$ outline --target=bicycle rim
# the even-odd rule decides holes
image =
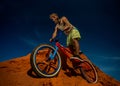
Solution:
[[[81,65],[80,70],[84,78],[90,83],[96,83],[98,79],[98,77],[95,67],[92,65],[93,64],[87,61],[85,61],[80,64],[80,67]]]
[[[52,77],[57,75],[60,70],[61,66],[61,59],[59,54],[58,52],[53,60],[50,60],[49,58],[50,54],[51,54],[55,51],[54,47],[51,46],[47,44],[43,44],[41,45],[40,45],[34,49],[32,54],[31,57],[31,65],[34,71],[38,76],[47,77]]]

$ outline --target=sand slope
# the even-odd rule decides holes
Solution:
[[[97,68],[98,76],[99,74],[99,79],[97,83],[95,84],[88,83],[81,75],[77,75],[74,73],[66,74],[64,70],[61,69],[57,77],[49,78],[41,78],[36,76],[31,68],[30,61],[30,54],[26,55],[28,56],[25,56],[9,60],[8,61],[0,62],[0,86],[120,86],[120,82],[119,82],[113,78],[107,75]],[[68,65],[70,65],[69,63]]]

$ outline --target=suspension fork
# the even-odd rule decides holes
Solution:
[[[52,53],[54,54],[50,53],[50,60],[53,60],[57,53],[58,49],[57,45],[56,47],[55,45],[55,51]]]

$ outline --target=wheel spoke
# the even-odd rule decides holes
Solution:
[[[54,65],[51,65],[49,66],[56,70],[58,68]]]
[[[48,65],[43,69],[44,72],[45,70],[46,72]]]
[[[49,65],[46,71],[46,73],[49,73],[51,68]]]

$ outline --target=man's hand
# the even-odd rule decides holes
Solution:
[[[52,38],[51,37],[49,41],[51,42],[55,39]]]

